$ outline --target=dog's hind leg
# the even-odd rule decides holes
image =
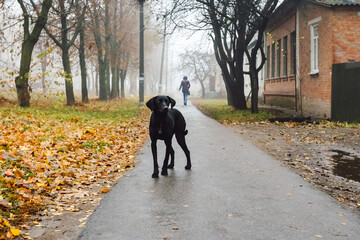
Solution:
[[[153,158],[154,171],[152,175],[152,178],[158,178],[159,174],[158,164],[157,159],[157,151],[156,140],[152,140],[151,145],[152,152]]]
[[[171,159],[170,163],[167,168],[169,169],[173,169],[174,167],[174,151],[171,145],[170,153]]]
[[[186,156],[187,160],[187,165],[185,167],[186,170],[190,170],[191,169],[191,165],[190,152],[187,147],[185,140],[185,135],[183,134],[176,134],[176,138],[179,145],[180,145],[184,152]]]

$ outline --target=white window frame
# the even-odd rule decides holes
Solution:
[[[317,18],[312,20],[308,22],[308,24],[310,27],[310,54],[310,62],[311,70],[310,74],[318,74],[319,72],[319,30],[318,32],[319,26],[319,22],[321,21],[321,17],[319,17]],[[315,33],[315,29],[317,30]]]

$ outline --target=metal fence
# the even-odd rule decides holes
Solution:
[[[360,122],[360,62],[352,62],[354,63],[349,63],[333,64],[332,68],[331,107],[331,116],[332,120],[340,121],[353,122]]]

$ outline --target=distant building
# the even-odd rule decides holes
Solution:
[[[264,77],[265,81],[264,88],[264,100],[266,105],[275,105],[293,109],[300,113],[327,118],[331,117],[331,95],[332,65],[351,61],[360,61],[360,0],[347,1],[331,0],[285,0],[278,8],[271,18],[267,27],[264,47],[267,59],[265,66]]]

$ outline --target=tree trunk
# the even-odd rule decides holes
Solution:
[[[104,62],[105,66],[106,86],[107,96],[110,97],[111,90],[110,77],[110,54],[111,56],[110,47],[110,40],[111,36],[110,27],[110,12],[109,7],[110,1],[104,1],[105,5],[105,24],[104,22],[105,28],[105,55]]]
[[[106,67],[104,61],[100,58],[102,57],[98,57],[99,65],[99,99],[102,100],[107,100],[108,98],[107,90],[106,77]]]
[[[243,69],[241,64],[242,62],[240,58],[241,54],[237,54],[237,59],[236,65],[232,62],[227,62],[227,56],[225,52],[224,47],[222,44],[222,39],[218,28],[213,39],[214,42],[215,56],[222,73],[223,79],[226,87],[227,93],[228,105],[232,106],[237,109],[247,109],[245,96],[244,93],[244,78],[242,69]]]
[[[236,79],[235,77],[235,80],[231,75],[226,65],[223,60],[220,66],[227,91],[228,105],[233,106],[234,108],[243,110],[247,109],[245,96],[244,93],[244,77],[242,74],[238,74]]]
[[[120,77],[121,75],[121,98],[125,98],[125,80],[127,72],[127,70],[126,69],[122,69],[121,72]]]
[[[41,64],[42,76],[42,86],[43,94],[45,94],[46,90],[46,79],[47,63],[47,54],[43,54],[45,55],[42,58]],[[41,49],[41,50],[46,51],[46,47],[45,49]]]
[[[63,48],[62,51],[62,58],[64,70],[65,84],[66,93],[67,101],[67,106],[71,106],[75,105],[75,98],[73,88],[73,83],[71,69],[69,53],[69,49],[67,48]]]
[[[258,77],[257,73],[252,72],[250,74],[252,75],[250,76],[251,82],[251,89],[252,93],[251,98],[251,112],[254,113],[258,113],[258,93],[259,89],[258,82]]]
[[[79,57],[80,63],[81,77],[82,101],[82,102],[87,103],[89,102],[88,94],[87,77],[86,71],[85,52],[85,35],[83,26],[80,31],[80,42]]]
[[[20,68],[20,74],[15,79],[16,86],[18,99],[18,105],[21,107],[29,107],[30,105],[30,98],[28,80],[29,79],[30,67],[32,52],[36,41],[30,41],[30,39],[25,39],[22,45],[21,57]]]
[[[96,73],[94,81],[95,92],[96,96],[99,96],[99,67],[96,67]]]
[[[108,98],[107,90],[106,77],[106,68],[104,60],[104,46],[101,38],[101,34],[99,18],[96,4],[94,4],[94,17],[95,25],[94,36],[97,48],[98,53],[98,63],[99,75],[98,79],[99,83],[99,99],[102,100],[107,100]]]
[[[121,79],[120,81],[121,75],[121,70],[119,66],[117,69],[116,87],[116,90],[117,98],[120,98],[120,87]]]
[[[111,98],[113,99],[119,97],[119,78],[118,74],[119,72],[118,67],[119,69],[119,64],[117,36],[117,27],[118,29],[117,23],[118,25],[117,18],[117,10],[118,6],[117,1],[113,1],[113,15],[112,22],[113,20],[112,30],[110,38],[110,43],[111,53],[110,51],[111,58],[110,56],[111,62],[111,73],[112,77],[111,92]]]
[[[68,35],[67,18],[67,13],[65,10],[63,4],[61,7],[61,15],[60,15],[62,31],[61,32],[61,44],[60,46],[62,50],[62,59],[64,71],[65,82],[65,86],[67,101],[67,106],[71,106],[75,105],[75,100],[73,88],[73,84],[72,77],[70,61],[69,53],[68,38],[67,40]]]
[[[15,77],[16,90],[17,88],[18,105],[21,107],[30,107],[30,102],[29,85],[28,83],[30,71],[30,67],[32,54],[34,47],[38,40],[41,32],[47,22],[48,12],[52,4],[52,0],[44,0],[42,6],[40,13],[35,23],[35,25],[30,35],[29,30],[29,16],[24,5],[23,1],[19,0],[18,1],[23,11],[24,19],[23,29],[24,27],[24,39],[22,45],[21,54],[20,69],[19,76]]]
[[[118,78],[117,74],[118,72],[117,68],[114,63],[111,64],[113,64],[111,68],[112,77],[111,78],[111,99],[114,99],[118,97],[118,86],[117,88],[118,82]]]
[[[199,81],[201,85],[202,91],[202,97],[204,100],[205,96],[205,92],[204,79],[203,81]]]

